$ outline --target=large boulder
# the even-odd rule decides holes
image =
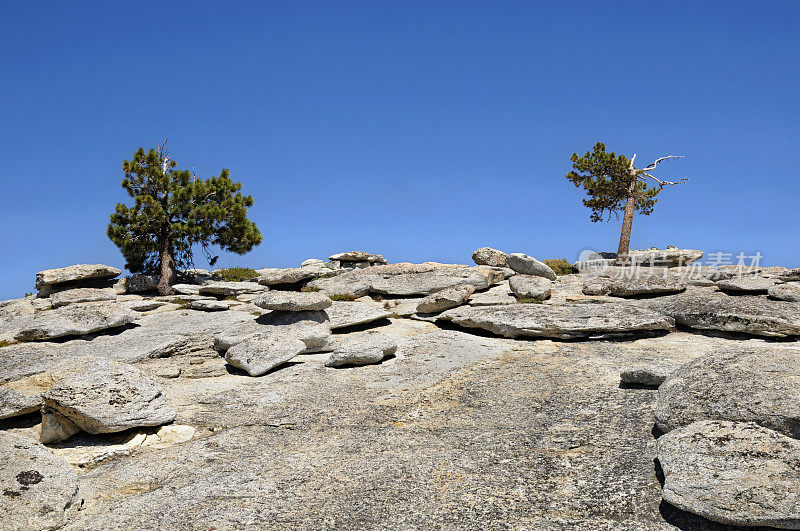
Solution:
[[[800,302],[800,283],[796,282],[787,282],[789,283],[775,284],[768,289],[768,294],[771,299],[793,302]]]
[[[522,253],[512,253],[507,256],[508,267],[515,271],[516,273],[524,275],[540,276],[552,280],[556,280],[556,274],[549,266],[532,257]]]
[[[307,280],[328,276],[335,276],[342,271],[328,267],[322,261],[306,264],[298,268],[268,268],[257,270],[259,283],[268,286],[286,284],[293,284]]]
[[[61,268],[43,270],[36,274],[36,288],[40,289],[45,286],[49,286],[80,281],[102,279],[110,279],[115,278],[120,275],[121,270],[110,266],[99,264],[79,264]]]
[[[334,301],[332,305],[324,310],[329,317],[329,324],[331,329],[347,328],[347,327],[371,323],[385,319],[391,316],[391,312],[374,304],[358,302],[354,302]]]
[[[764,298],[753,296],[734,296],[706,289],[694,289],[681,294],[672,295],[636,302],[646,307],[663,313],[675,319],[678,324],[701,330],[740,333],[769,337],[791,337],[800,335],[800,303],[784,302],[777,302]]]
[[[312,311],[323,310],[331,306],[332,302],[329,296],[322,293],[316,292],[271,291],[261,295],[253,301],[253,304],[263,309],[282,311]]]
[[[199,287],[199,293],[203,294],[219,296],[234,296],[243,294],[258,293],[263,292],[270,289],[255,282],[240,282],[218,281],[211,281]]]
[[[113,289],[109,288],[76,288],[58,292],[51,295],[49,299],[53,308],[64,306],[71,304],[86,302],[94,302],[115,300],[117,296]]]
[[[720,290],[736,294],[742,293],[753,294],[763,294],[767,293],[769,288],[776,284],[773,280],[758,276],[749,275],[747,276],[736,276],[731,278],[718,280],[716,283]]]
[[[379,363],[385,358],[394,354],[398,348],[395,340],[377,331],[368,331],[349,338],[337,347],[325,363],[326,367],[336,367],[365,365]]]
[[[0,505],[0,527],[7,530],[48,530],[60,528],[66,524],[70,516],[79,510],[81,505],[77,476],[73,468],[65,461],[40,444],[24,436],[0,431]]]
[[[249,320],[215,334],[213,343],[216,350],[220,352],[225,352],[232,347],[248,339],[256,337],[273,337],[278,335],[295,338],[303,341],[306,347],[302,353],[309,353],[329,350],[328,345],[331,334],[330,319],[325,311],[301,311],[297,312],[281,311],[272,311],[253,320]]]
[[[133,323],[134,315],[132,311],[120,304],[105,302],[72,304],[51,310],[41,311],[32,316],[15,336],[16,341],[44,341],[62,337],[84,335],[104,330],[117,328]]]
[[[500,267],[504,268],[508,267],[507,255],[503,252],[489,247],[482,247],[472,253],[472,258],[475,263],[479,265],[485,265],[495,267]]]
[[[660,295],[683,292],[687,286],[686,280],[678,275],[670,274],[666,269],[662,271],[638,268],[625,268],[613,267],[608,269],[605,275],[587,280],[584,286],[583,293],[589,295],[610,295],[620,297],[635,297]]]
[[[723,524],[743,526],[768,526],[787,529],[800,529],[800,442],[755,424],[718,421],[700,421],[668,433],[658,439],[658,459],[664,475],[662,498],[668,503],[680,509]]]
[[[329,260],[333,262],[339,262],[344,267],[362,267],[377,264],[386,264],[387,262],[382,255],[369,253],[361,251],[347,251],[349,252],[338,253],[329,257]]]
[[[501,336],[513,338],[520,337],[544,337],[566,339],[615,336],[668,331],[674,327],[674,321],[670,318],[653,311],[622,303],[581,303],[557,305],[522,304],[469,307],[461,307],[446,311],[438,316],[439,320],[449,321],[461,326],[472,328],[480,328]]]
[[[688,265],[702,258],[703,252],[699,250],[681,249],[674,246],[669,246],[665,249],[660,249],[655,247],[645,250],[630,250],[627,256],[627,261],[643,266],[666,267],[676,267]]]
[[[225,359],[228,364],[243,370],[252,376],[259,376],[287,362],[306,349],[305,342],[289,335],[275,335],[273,336],[257,336],[249,338],[228,349],[225,355]]]
[[[436,313],[465,304],[470,296],[474,293],[474,287],[470,284],[460,284],[433,293],[421,299],[417,306],[417,313]]]
[[[540,276],[522,275],[515,275],[509,279],[509,287],[518,299],[531,299],[541,301],[551,297],[553,284],[552,281]]]
[[[160,386],[146,377],[141,371],[129,365],[104,358],[84,356],[74,359],[53,371],[54,385],[43,394],[41,441],[47,443],[57,442],[80,430],[93,434],[118,432],[136,427],[161,425],[173,421],[177,413],[166,405],[166,399]]]
[[[800,349],[766,349],[751,350],[743,349],[735,351],[721,351],[695,359],[670,374],[660,387],[655,416],[657,424],[662,431],[666,432],[699,420],[719,420],[753,422],[795,438],[800,437]]]

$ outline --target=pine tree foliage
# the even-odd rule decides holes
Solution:
[[[193,246],[200,245],[213,266],[217,257],[211,257],[210,246],[243,255],[263,240],[256,224],[247,218],[247,210],[254,202],[252,196],[241,195],[242,184],[231,179],[229,170],[223,169],[218,177],[196,178],[191,171],[177,169],[177,163],[168,156],[163,144],[157,149],[146,151],[140,147],[133,155],[132,160],[123,162],[124,178],[120,184],[133,200],[133,205],[117,204],[107,229],[107,235],[120,249],[126,261],[126,268],[135,273],[163,273],[162,262],[170,259],[169,269],[193,267]]]
[[[661,187],[649,187],[647,182],[639,178],[636,174],[631,172],[631,160],[623,155],[617,155],[612,152],[606,152],[606,146],[598,141],[592,151],[580,157],[574,152],[571,157],[574,170],[567,174],[566,178],[579,188],[583,187],[588,196],[582,203],[592,211],[590,218],[592,222],[610,220],[612,213],[617,217],[625,208],[632,182],[635,181],[633,196],[636,211],[644,215],[651,214],[657,200],[655,196],[661,191]]]

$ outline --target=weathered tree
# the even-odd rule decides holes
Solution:
[[[118,203],[107,228],[107,235],[120,249],[126,261],[126,268],[135,273],[160,274],[158,289],[161,294],[170,294],[177,277],[177,268],[194,267],[193,246],[200,246],[212,267],[218,257],[211,254],[210,246],[243,255],[263,240],[255,223],[247,219],[247,208],[253,205],[253,197],[240,194],[242,184],[231,180],[229,170],[223,169],[218,177],[197,178],[192,171],[177,169],[177,164],[165,150],[166,141],[157,148],[146,152],[140,147],[133,155],[132,161],[123,161],[124,178],[120,184],[134,201],[133,207]]]
[[[638,211],[641,215],[650,215],[657,201],[656,196],[665,186],[679,184],[689,180],[684,178],[676,182],[661,180],[651,174],[661,162],[683,156],[669,155],[656,159],[651,165],[641,168],[634,167],[635,154],[629,159],[625,156],[606,151],[606,146],[598,141],[592,150],[581,157],[575,152],[571,157],[573,168],[566,176],[577,188],[583,187],[590,198],[583,200],[583,204],[592,210],[590,217],[592,222],[609,221],[613,213],[618,220],[620,210],[624,212],[623,221],[617,256],[618,261],[624,260],[629,252],[632,225],[634,213]],[[648,177],[658,186],[648,186]]]

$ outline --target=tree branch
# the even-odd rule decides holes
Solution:
[[[651,178],[657,182],[662,189],[666,185],[674,185],[686,182],[690,179],[684,178],[679,181],[675,182],[669,181],[664,181],[660,180],[654,176],[642,170],[641,175]]]
[[[651,165],[640,170],[639,171],[643,173],[644,172],[650,171],[654,170],[659,163],[665,160],[676,158],[683,158],[683,156],[666,155],[668,156],[661,157],[655,160]]]

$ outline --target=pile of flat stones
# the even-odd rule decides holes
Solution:
[[[508,338],[565,340],[632,339],[665,335],[678,330],[729,337],[793,341],[800,337],[800,269],[691,266],[703,253],[675,248],[634,251],[632,264],[618,265],[610,254],[597,255],[590,265],[578,264],[581,274],[557,276],[553,269],[533,256],[483,247],[471,255],[476,265],[389,263],[380,255],[356,250],[302,262],[299,267],[258,269],[252,279],[233,282],[219,279],[212,271],[183,270],[171,296],[156,294],[158,278],[139,274],[118,280],[121,270],[106,265],[76,265],[37,273],[37,294],[0,303],[0,420],[41,413],[38,442],[0,431],[0,456],[7,465],[0,474],[0,483],[20,483],[0,500],[0,509],[16,510],[28,528],[42,529],[63,526],[79,501],[74,472],[47,449],[79,435],[103,437],[137,429],[156,430],[175,425],[176,415],[158,378],[198,378],[228,374],[250,382],[288,366],[298,356],[324,354],[320,370],[369,375],[368,365],[391,363],[402,341],[380,329],[398,317],[431,322],[443,328]],[[711,352],[684,365],[657,361],[620,368],[621,384],[659,389],[655,417],[659,434],[657,457],[664,474],[663,499],[675,507],[726,524],[800,528],[800,361],[783,349]],[[37,458],[38,472],[54,479],[45,486],[21,464]],[[157,359],[175,358],[170,370],[148,371]]]

